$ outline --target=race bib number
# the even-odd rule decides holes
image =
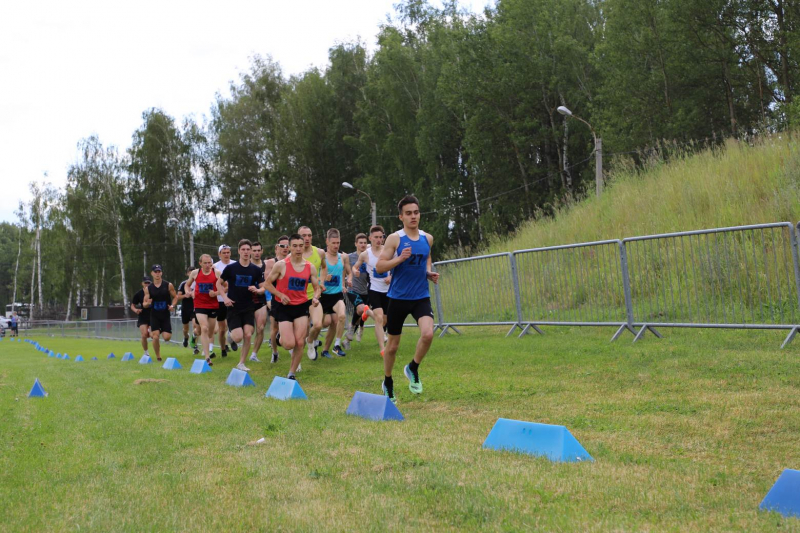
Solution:
[[[376,279],[380,279],[387,278],[389,274],[388,271],[383,273],[378,273],[377,270],[374,270],[374,276]]]
[[[295,277],[290,277],[289,279],[288,286],[289,290],[298,291],[302,291],[306,289],[307,279],[303,278]]]
[[[248,287],[252,285],[252,276],[244,275],[236,275],[235,286],[240,287]]]
[[[198,291],[198,293],[203,294],[208,294],[212,289],[213,291],[213,284],[211,283],[200,283],[197,285]]]
[[[163,301],[155,301],[153,305],[153,309],[157,311],[162,311],[167,309],[168,307],[167,302]]]
[[[341,283],[341,279],[339,275],[333,275],[330,280],[326,280],[324,284],[325,284],[326,287],[335,287],[340,285]]]

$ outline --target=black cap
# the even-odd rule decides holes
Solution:
[[[142,282],[148,282],[152,283],[152,278],[151,280],[150,276],[144,276],[142,280]]]
[[[156,264],[152,266],[151,271],[162,271],[162,268],[160,264]]]

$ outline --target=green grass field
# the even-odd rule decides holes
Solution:
[[[665,338],[609,343],[610,329],[548,328],[546,336],[504,339],[504,329],[468,329],[465,335],[437,339],[421,370],[425,393],[412,398],[400,368],[396,374],[403,422],[372,422],[344,414],[355,389],[378,393],[382,367],[370,335],[343,359],[304,361],[299,379],[310,401],[281,402],[263,397],[273,375],[288,371],[286,351],[277,365],[251,364],[255,388],[232,389],[223,383],[235,361],[218,359],[211,374],[190,375],[191,352],[175,346],[166,349],[166,356],[177,356],[186,369],[177,371],[105,359],[106,353],[137,349],[136,343],[38,337],[41,344],[74,357],[69,362],[48,357],[25,343],[0,342],[0,499],[0,531],[249,531],[522,530],[573,531],[800,531],[800,521],[758,511],[758,504],[784,468],[800,468],[800,365],[796,343],[783,351],[777,350],[784,332],[665,331]],[[498,417],[566,425],[595,459],[594,463],[558,464],[530,456],[482,450],[482,442]],[[42,400],[25,397],[37,376],[50,395]],[[416,331],[410,330],[397,360],[409,360]],[[136,384],[141,378],[167,381]],[[87,362],[73,362],[80,352]],[[263,436],[266,444],[250,445]]]

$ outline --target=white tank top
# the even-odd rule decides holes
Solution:
[[[382,293],[387,293],[390,286],[384,281],[389,275],[389,273],[378,274],[375,270],[379,257],[373,254],[372,249],[369,247],[367,251],[368,255],[368,259],[367,263],[370,277],[370,290]]]

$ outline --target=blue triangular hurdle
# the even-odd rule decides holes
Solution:
[[[84,360],[82,356],[80,355],[79,355],[75,358],[75,362],[83,362]]]
[[[176,358],[167,358],[165,362],[162,366],[163,369],[171,370],[175,370],[180,369],[182,368],[180,364],[177,360]]]
[[[759,509],[766,511],[773,511],[787,517],[796,517],[800,518],[800,471],[791,469],[785,469],[760,504]]]
[[[62,359],[63,357],[64,356],[60,353],[57,353],[55,357],[59,359]]]
[[[121,359],[121,361],[125,362],[126,361],[130,361],[134,360],[134,357],[132,353],[130,352],[126,352]]]
[[[248,386],[255,386],[254,382],[247,372],[246,372],[233,368],[226,381],[226,384],[237,387]]]
[[[569,431],[565,426],[527,422],[500,418],[495,424],[483,444],[484,448],[510,451],[546,457],[552,461],[564,462],[595,461]]]
[[[140,358],[139,363],[140,364],[150,364],[153,362],[152,361],[151,357],[147,355],[144,355]]]
[[[67,354],[64,354],[62,358],[62,359],[67,360],[71,359],[70,358]]]
[[[107,357],[107,359],[110,359],[115,358],[115,355],[112,351]]]
[[[274,379],[264,397],[272,397],[280,400],[299,399],[307,400],[308,398],[297,381],[276,376]]]
[[[52,352],[51,351],[49,355],[48,356],[48,357],[53,358],[53,357],[57,357],[56,353]]]
[[[32,388],[27,397],[46,397],[48,394],[43,388],[37,377]]]
[[[96,357],[92,357],[91,361],[98,361],[98,358],[95,356]]]
[[[373,394],[357,391],[354,395],[346,411],[347,414],[378,421],[387,420],[394,420],[403,421],[404,417],[390,399],[384,395]]]
[[[210,367],[205,359],[195,359],[191,368],[190,373],[200,374],[210,372],[212,372],[212,368]]]

